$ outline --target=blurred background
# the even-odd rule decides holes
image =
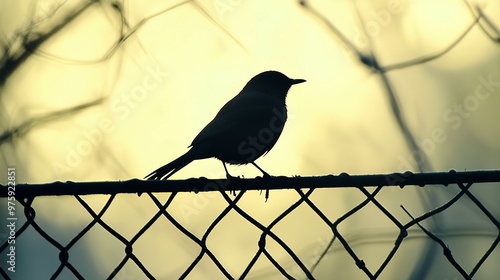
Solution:
[[[256,163],[272,175],[370,174],[374,173],[493,169],[500,168],[500,130],[498,125],[500,97],[499,1],[415,0],[340,1],[314,0],[301,2],[289,0],[107,1],[5,1],[0,1],[0,42],[3,48],[0,63],[0,170],[0,182],[7,182],[7,167],[16,167],[17,183],[40,183],[58,181],[110,181],[140,178],[184,153],[194,137],[230,98],[236,95],[251,77],[266,70],[278,70],[293,78],[307,79],[306,83],[291,88],[287,100],[289,119],[275,148]],[[466,198],[426,224],[441,234],[466,272],[471,270],[498,235],[498,229]],[[177,279],[199,253],[199,247],[162,218],[134,246],[134,253],[158,279]],[[381,275],[380,279],[454,279],[462,277],[417,227]],[[374,205],[369,205],[339,226],[370,269],[376,270],[392,248],[399,229]],[[206,243],[229,272],[238,278],[258,249],[257,242],[261,233],[233,211],[212,232]],[[331,239],[331,229],[309,208],[302,205],[273,229],[309,267],[314,264]],[[124,246],[101,227],[95,226],[70,251],[70,262],[88,279],[106,278],[124,257]],[[34,204],[40,226],[64,245],[93,219],[74,197],[38,197]],[[385,188],[377,198],[401,223],[412,220],[398,207],[402,204],[416,217],[443,204],[459,192],[458,186],[418,188]],[[227,204],[219,193],[179,193],[167,211],[199,238]],[[49,278],[59,264],[58,251],[30,228],[17,239],[18,267],[13,279]],[[147,196],[119,195],[102,219],[129,240],[158,210]],[[258,192],[247,192],[238,205],[265,226],[301,197],[294,191],[273,191],[267,204]],[[311,194],[311,200],[333,221],[367,198],[356,189],[321,189]],[[340,244],[335,242],[313,273],[319,279],[343,278],[358,279],[364,276]],[[196,160],[171,178],[179,179],[194,177],[224,178],[226,173],[217,159]],[[498,184],[481,184],[470,189],[496,217],[500,217]],[[268,243],[268,250],[296,279],[305,277],[290,258],[277,244]],[[224,277],[206,255],[189,277],[193,279],[211,279]],[[477,273],[478,279],[492,279],[499,274],[500,249],[496,249]],[[262,256],[247,278],[276,279],[281,274]],[[135,264],[129,261],[115,279],[141,279],[146,278]],[[253,166],[231,167],[230,174],[250,178],[261,175]],[[109,196],[87,196],[82,198],[98,212],[108,200]],[[60,279],[74,279],[70,271],[64,270]],[[8,237],[2,228],[2,243]],[[165,202],[169,194],[158,195]]]

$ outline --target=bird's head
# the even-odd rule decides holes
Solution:
[[[287,93],[291,86],[297,84],[307,81],[303,79],[293,79],[289,78],[281,72],[275,71],[267,71],[259,74],[253,77],[246,85],[243,89],[243,91],[257,91],[272,95],[279,98],[285,99]]]

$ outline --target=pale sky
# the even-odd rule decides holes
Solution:
[[[34,122],[25,133],[11,141],[0,143],[2,170],[12,165],[18,169],[18,182],[39,183],[57,181],[95,181],[140,178],[186,152],[191,141],[227,101],[237,94],[250,78],[263,71],[278,70],[292,78],[307,79],[306,83],[291,87],[287,100],[289,117],[282,135],[273,150],[256,162],[271,175],[302,176],[348,173],[361,174],[418,171],[416,152],[408,146],[395,119],[381,76],[362,64],[352,50],[327,24],[335,26],[345,39],[362,53],[375,55],[382,67],[438,54],[452,45],[476,20],[464,1],[399,0],[353,1],[308,1],[308,9],[294,1],[234,0],[202,0],[197,1],[125,1],[120,4],[124,18],[107,1],[90,6],[41,45],[0,86],[0,113],[2,134],[30,120],[45,120],[43,116],[92,102],[96,105],[41,122]],[[429,62],[390,71],[387,75],[399,103],[399,108],[420,149],[426,156],[433,171],[495,169],[500,166],[500,131],[496,122],[500,115],[500,53],[497,45],[477,24],[449,52]],[[30,27],[41,33],[51,30],[84,1],[2,1],[0,5],[1,43],[5,46],[17,32],[25,32]],[[184,267],[167,267],[157,259],[190,263],[192,259],[189,249],[194,246],[163,222],[152,230],[138,253],[159,276],[174,277]],[[231,244],[215,249],[234,275],[239,275],[255,252],[258,233],[234,214],[227,219],[211,240],[212,244]],[[332,233],[306,208],[275,229],[286,236],[305,259]],[[228,204],[218,195],[181,194],[176,200],[172,212],[201,236],[208,222]],[[122,196],[106,216],[108,221],[129,238],[154,214],[155,206],[144,197]],[[88,223],[88,215],[68,197],[63,199],[38,199],[41,209],[39,216],[64,236]],[[240,205],[266,223],[298,199],[296,192],[274,191],[268,204],[258,192],[247,193]],[[341,190],[331,193],[321,190],[311,197],[335,218],[361,202],[360,194]],[[171,178],[176,179],[195,177],[223,178],[226,172],[216,158],[194,161]],[[90,276],[97,266],[103,271],[94,274],[103,278],[123,255],[123,249],[102,234],[93,232],[86,241],[106,249],[114,256],[89,266]],[[416,190],[388,191],[383,198],[400,219],[409,219],[398,207],[402,204],[412,206],[415,212],[426,211]],[[344,228],[355,237],[366,232],[385,232],[393,226],[384,216],[373,214],[356,218]],[[355,278],[361,274],[340,246],[321,272],[323,276],[346,267],[343,275]],[[468,1],[480,8],[499,30],[499,1]],[[229,168],[232,175],[251,178],[261,174],[249,165]],[[379,254],[371,251],[379,246],[392,248],[390,243],[361,247],[367,262],[377,262]],[[252,277],[262,279],[268,271],[269,263],[259,263]],[[483,198],[492,205],[498,201],[498,193],[486,191]],[[192,277],[213,272],[207,260]],[[157,248],[151,240],[165,238],[172,237],[170,247],[164,244]],[[182,210],[185,205],[196,205],[196,214],[186,215]],[[106,197],[87,198],[97,208],[105,202]],[[401,275],[397,267],[389,267],[386,276]],[[453,275],[433,271],[435,277],[453,279]],[[275,253],[285,264],[291,264],[278,249]],[[443,202],[451,195],[444,190],[437,201]],[[14,51],[22,42],[18,37],[13,44]],[[243,231],[231,235],[236,224]],[[408,252],[420,247],[411,243]],[[487,32],[495,36],[495,30],[487,27]],[[129,273],[141,275],[133,267]],[[169,250],[177,253],[173,256],[165,253]],[[327,23],[312,11],[320,13]]]

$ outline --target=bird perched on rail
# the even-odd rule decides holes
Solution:
[[[188,151],[178,158],[150,173],[145,178],[149,180],[159,180],[168,178],[194,160],[214,157],[222,161],[227,177],[231,177],[226,167],[226,163],[233,164],[252,164],[262,172],[265,177],[270,175],[254,163],[257,159],[271,150],[281,134],[287,118],[287,111],[285,100],[289,89],[293,85],[306,82],[302,79],[292,79],[277,71],[267,71],[257,75],[250,80],[238,94],[224,105],[215,117],[193,140]]]

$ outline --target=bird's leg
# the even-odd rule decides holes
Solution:
[[[270,178],[271,176],[261,168],[254,162],[251,162],[253,165],[263,173],[263,178]],[[269,189],[266,189],[265,197],[266,203],[269,197]]]
[[[236,177],[234,177],[230,175],[226,166],[225,162],[222,161],[226,174],[226,178],[229,180],[230,180]],[[231,193],[232,195],[236,196],[235,190],[232,190]]]
[[[230,173],[229,173],[227,168],[225,162],[221,162],[223,163],[223,166],[225,170],[226,174],[226,177],[227,179],[236,178],[232,176],[231,177]]]
[[[267,177],[271,177],[270,175],[261,168],[254,162],[251,162],[253,165],[263,173],[263,177],[265,178]]]

